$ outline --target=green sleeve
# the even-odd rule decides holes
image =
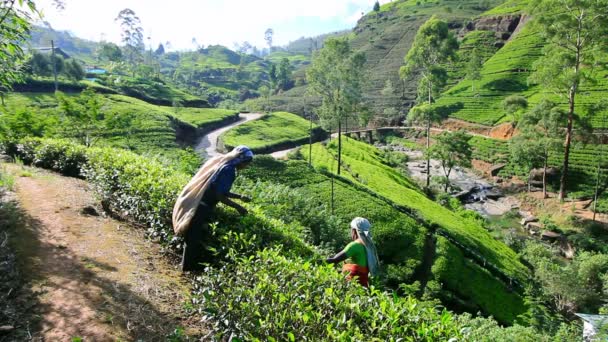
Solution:
[[[347,257],[351,258],[357,254],[357,247],[358,243],[354,241],[352,241],[345,247],[343,251],[346,255]]]

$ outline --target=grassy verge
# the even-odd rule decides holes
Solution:
[[[226,150],[229,150],[239,145],[246,145],[255,151],[261,153],[268,152],[285,148],[294,147],[305,142],[308,142],[309,136],[310,125],[309,121],[297,115],[286,112],[276,112],[238,126],[232,129],[220,136],[220,140]],[[316,141],[325,137],[323,130],[315,124],[313,124],[313,139]]]

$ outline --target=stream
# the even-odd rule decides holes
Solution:
[[[520,204],[519,200],[512,196],[505,196],[496,185],[491,183],[471,170],[465,168],[455,167],[452,171],[449,178],[451,184],[461,189],[461,192],[453,195],[461,199],[466,209],[474,210],[484,216],[489,218],[503,215],[512,210],[519,208]],[[426,162],[421,151],[398,147],[393,146],[393,150],[401,152],[408,156],[407,169],[411,177],[422,181],[426,181]],[[431,177],[436,176],[444,176],[440,161],[431,159],[430,165]]]

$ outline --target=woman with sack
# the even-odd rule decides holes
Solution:
[[[184,237],[185,242],[181,265],[182,272],[200,269],[199,263],[205,249],[204,244],[205,238],[209,231],[208,225],[216,205],[221,202],[235,209],[243,216],[247,214],[247,210],[231,199],[238,199],[248,202],[250,198],[230,192],[231,188],[236,177],[236,171],[246,168],[253,159],[253,153],[247,146],[238,146],[226,155],[215,157],[207,161],[184,188],[176,201],[173,211],[173,228],[176,235]]]

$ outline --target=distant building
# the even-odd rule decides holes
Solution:
[[[608,315],[598,315],[584,314],[576,313],[575,315],[579,317],[584,321],[583,334],[583,340],[587,342],[594,341],[608,341]]]
[[[68,54],[60,48],[59,47],[55,47],[55,54],[58,55],[62,56],[65,60],[66,59],[70,58],[70,55]],[[30,49],[32,50],[38,51],[42,53],[46,53],[51,54],[52,52],[52,47],[42,47],[38,48],[34,48]]]

